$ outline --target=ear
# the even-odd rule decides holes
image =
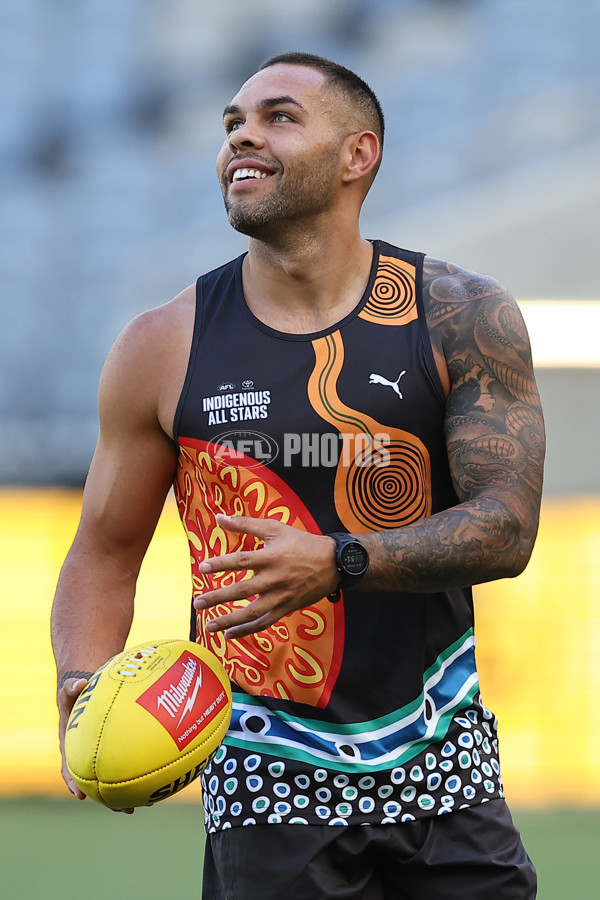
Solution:
[[[370,131],[363,131],[350,135],[346,140],[344,160],[345,168],[342,174],[342,182],[347,183],[355,182],[371,173],[378,163],[380,154],[380,146],[379,141],[375,133]]]

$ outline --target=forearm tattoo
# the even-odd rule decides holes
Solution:
[[[89,680],[92,677],[93,673],[88,671],[73,670],[69,670],[64,672],[59,676],[58,683],[58,688],[61,689],[64,685],[67,680],[72,678]]]
[[[424,271],[424,301],[432,345],[446,359],[451,384],[444,423],[451,476],[458,501],[456,506],[405,527],[367,536],[372,567],[364,589],[430,591],[476,583],[519,573],[528,560],[537,531],[545,444],[542,412],[533,373],[527,332],[519,310],[513,299],[495,280],[428,258]]]

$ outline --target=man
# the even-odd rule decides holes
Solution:
[[[380,105],[368,86],[345,68],[307,54],[287,54],[268,60],[242,87],[224,111],[226,137],[216,164],[231,225],[250,237],[248,254],[203,277],[168,304],[139,316],[119,337],[106,362],[100,389],[101,431],[85,492],[80,528],[61,574],[53,614],[53,638],[58,670],[62,735],[69,710],[90,672],[124,647],[131,621],[136,575],[172,483],[191,549],[196,637],[219,655],[233,681],[234,709],[229,735],[203,776],[207,839],[203,895],[209,900],[303,898],[533,898],[536,877],[503,800],[494,717],[481,702],[474,659],[473,615],[470,585],[521,573],[529,558],[537,531],[544,447],[543,424],[524,325],[515,302],[497,282],[441,261],[360,237],[358,214],[380,163],[384,126]],[[76,797],[81,795],[62,766],[65,780]]]

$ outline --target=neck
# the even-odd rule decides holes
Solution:
[[[293,333],[310,333],[326,329],[350,313],[362,297],[368,281],[372,260],[372,245],[360,236],[358,229],[349,233],[347,229],[330,228],[324,233],[316,229],[311,235],[305,232],[279,239],[276,244],[251,238],[243,269],[243,287],[247,305],[256,317],[277,330]]]

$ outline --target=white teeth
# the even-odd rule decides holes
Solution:
[[[239,169],[234,172],[232,179],[233,182],[248,178],[255,179],[263,179],[268,177],[266,172],[262,172],[256,169],[252,169],[242,168],[244,169]]]

